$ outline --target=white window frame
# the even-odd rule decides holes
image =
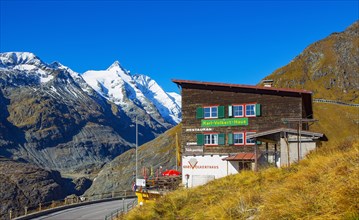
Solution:
[[[236,117],[244,117],[244,112],[245,110],[244,105],[233,105],[233,116]],[[242,107],[242,114],[240,115],[236,115],[235,107]]]
[[[205,106],[207,107],[203,107],[204,117],[205,119],[212,118],[218,118],[218,106]],[[209,117],[207,116],[206,115],[206,109],[209,109],[209,115],[210,115]],[[212,115],[214,114],[213,110],[216,109],[216,115]]]
[[[208,134],[204,134],[204,145],[208,146],[210,145],[214,146],[212,145],[218,145],[218,133],[206,133]]]
[[[236,145],[244,145],[245,141],[245,136],[243,132],[237,132],[233,133],[233,144]],[[236,143],[236,139],[235,136],[238,135],[241,134],[242,136],[242,143]]]
[[[248,117],[256,117],[256,104],[246,104],[245,107],[245,116]],[[253,114],[247,114],[247,107],[250,107],[248,106],[253,106]]]
[[[245,144],[248,145],[255,145],[255,141],[253,138],[252,140],[247,138],[247,135],[253,134],[257,133],[253,131],[250,132],[246,132],[245,135]],[[254,142],[252,143],[247,141],[249,141],[250,140]]]

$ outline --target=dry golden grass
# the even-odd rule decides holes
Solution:
[[[358,138],[359,134],[359,130],[358,126],[359,122],[359,108],[355,107],[339,105],[322,103],[313,103],[314,118],[319,120],[310,129],[310,130],[319,132],[323,133],[328,137],[329,141],[323,149],[328,151],[328,147],[336,147],[340,143],[346,140],[354,140]]]
[[[308,158],[289,168],[269,168],[256,173],[249,171],[242,172],[237,175],[233,175],[213,181],[203,186],[188,190],[184,189],[178,190],[164,197],[154,204],[147,204],[143,207],[138,207],[122,218],[125,219],[249,219],[355,219],[359,219],[359,141],[358,126],[359,108],[319,103],[314,103],[315,118],[320,120],[312,126],[311,130],[325,133],[330,140],[315,152],[311,153]]]
[[[147,204],[143,207],[139,207],[130,212],[124,219],[245,219],[249,218],[258,219],[359,219],[359,141],[352,143],[345,143],[340,147],[329,152],[320,151],[312,153],[309,158],[289,168],[278,169],[270,168],[257,173],[248,171],[216,180],[208,184],[192,189],[181,189],[165,196],[155,204]]]

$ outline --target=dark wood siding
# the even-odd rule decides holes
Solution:
[[[196,119],[196,109],[199,107],[215,105],[225,106],[225,118],[228,118],[228,105],[238,104],[255,103],[261,104],[261,116],[248,118],[248,126],[222,127],[214,127],[213,132],[223,133],[226,134],[238,131],[256,131],[258,132],[272,129],[280,127],[285,127],[289,126],[282,122],[282,118],[301,118],[303,114],[302,97],[300,93],[278,93],[276,94],[259,91],[254,90],[250,92],[237,89],[226,88],[219,90],[208,88],[204,86],[197,88],[189,86],[182,87],[182,122],[183,126],[182,137],[182,146],[184,147],[189,142],[196,142],[196,134],[201,133],[192,131],[187,133],[186,129],[192,129],[201,128],[201,119]],[[204,154],[218,153],[225,154],[229,153],[254,151],[254,146],[226,146],[209,146],[204,148]]]

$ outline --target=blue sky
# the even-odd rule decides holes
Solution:
[[[180,79],[247,84],[255,84],[278,68],[285,65],[310,44],[324,38],[334,32],[341,32],[359,18],[359,1],[196,1],[192,0],[164,1],[121,1],[111,0],[97,1],[23,0],[0,0],[0,52],[25,51],[34,53],[47,63],[58,61],[77,72],[82,73],[87,70],[104,70],[117,60],[133,74],[140,73],[148,75],[154,79],[167,91],[178,91],[177,87],[170,81],[174,78]]]

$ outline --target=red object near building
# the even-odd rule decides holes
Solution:
[[[181,172],[180,172],[176,170],[167,170],[163,172],[162,175],[163,176],[177,176],[181,175]]]

